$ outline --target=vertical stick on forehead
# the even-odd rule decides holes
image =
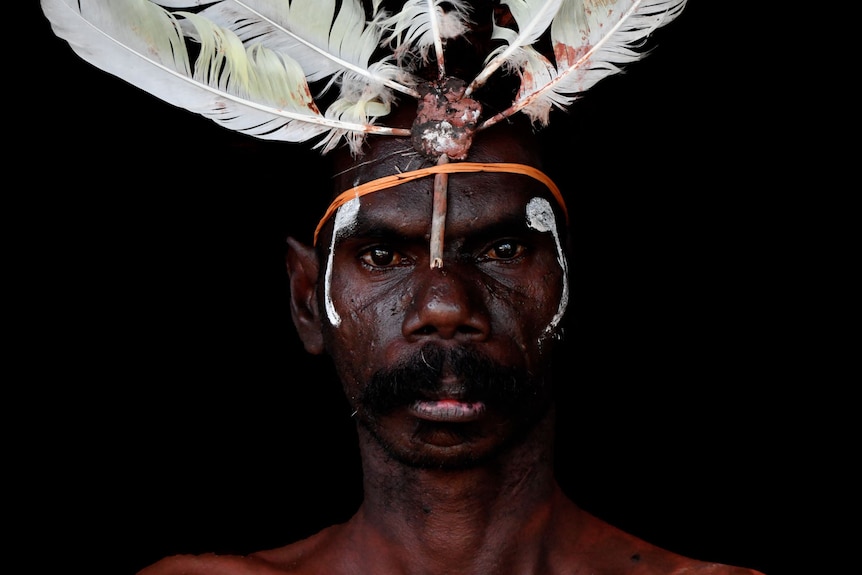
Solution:
[[[432,214],[430,238],[430,268],[442,268],[443,262],[443,253],[445,229],[445,223],[447,212],[447,205],[448,173],[437,173],[434,178],[432,206]],[[444,154],[439,157],[437,165],[448,164],[448,157]]]
[[[441,76],[438,81],[424,83],[416,88],[423,96],[417,104],[416,114],[411,129],[411,136],[414,147],[420,154],[429,159],[436,158],[437,167],[447,165],[451,159],[457,161],[466,160],[482,108],[478,101],[463,97],[466,85],[462,80],[443,76],[441,68]],[[433,201],[430,244],[430,268],[442,268],[443,248],[447,207],[448,173],[441,171],[435,175],[433,187]]]

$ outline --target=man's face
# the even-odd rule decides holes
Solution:
[[[528,178],[509,174],[462,174],[450,177],[443,268],[431,269],[429,257],[430,215],[432,211],[432,178],[367,195],[342,208],[334,223],[328,260],[321,263],[324,268],[318,289],[325,318],[325,339],[358,420],[380,441],[391,457],[410,464],[448,467],[469,465],[489,457],[531,428],[550,406],[549,361],[558,322],[566,300],[565,262],[546,190]]]

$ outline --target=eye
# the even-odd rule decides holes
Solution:
[[[484,257],[485,259],[494,260],[511,260],[522,257],[526,251],[526,247],[522,244],[511,240],[504,240],[496,243],[487,251]]]
[[[394,267],[407,264],[406,258],[397,251],[385,246],[375,246],[360,254],[360,261],[367,266],[374,268],[381,268]]]

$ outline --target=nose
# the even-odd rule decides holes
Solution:
[[[490,332],[490,323],[484,304],[469,280],[461,276],[451,266],[447,268],[428,268],[422,271],[422,279],[416,283],[411,305],[404,321],[403,328],[403,335],[410,340],[418,340],[426,338],[457,339],[468,341],[480,341],[486,339]]]

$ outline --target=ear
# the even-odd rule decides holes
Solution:
[[[313,354],[322,354],[324,349],[319,310],[317,302],[317,282],[319,267],[316,253],[313,247],[306,246],[293,238],[287,238],[288,248],[286,258],[286,265],[289,278],[290,294],[290,306],[292,319],[306,350]]]

